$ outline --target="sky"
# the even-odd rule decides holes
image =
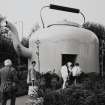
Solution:
[[[52,4],[65,6],[69,7],[76,8],[80,9],[85,15],[86,21],[94,22],[99,23],[105,25],[105,11],[104,13],[105,7],[105,0],[0,0],[0,14],[4,16],[10,21],[14,24],[17,24],[16,22],[18,22],[18,24],[23,24],[23,36],[21,32],[20,35],[20,37],[29,35],[33,26],[38,23],[42,26],[40,18],[40,9],[44,6],[48,5],[52,3]],[[47,8],[42,11],[42,15],[44,20],[45,26],[46,26],[55,22],[58,21],[66,19],[72,21],[77,22],[81,24],[82,24],[83,21],[81,15],[77,14],[68,13],[59,11],[51,10]]]

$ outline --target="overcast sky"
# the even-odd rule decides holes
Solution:
[[[87,21],[96,22],[105,25],[105,11],[104,13],[105,7],[105,0],[0,0],[0,14],[4,16],[10,21],[14,23],[17,21],[23,21],[23,24],[24,34],[28,34],[35,23],[37,23],[37,22],[41,24],[40,19],[40,11],[41,7],[45,5],[49,5],[51,3],[55,3],[53,4],[59,5],[71,7],[78,8],[85,14],[86,20]],[[60,12],[52,10],[45,9],[42,13],[43,14],[43,18],[45,22],[45,26],[46,25],[53,23],[58,20],[62,20],[68,18],[66,19],[71,20],[82,23],[82,17],[80,15],[74,14],[71,15],[70,13]],[[73,15],[77,18],[72,18],[72,16]]]

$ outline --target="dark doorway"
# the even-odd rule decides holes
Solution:
[[[63,54],[61,55],[62,57],[62,65],[64,65],[69,61],[73,63],[75,63],[77,56],[77,54]]]

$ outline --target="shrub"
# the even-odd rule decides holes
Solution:
[[[105,105],[105,77],[101,78],[98,74],[94,73],[87,73],[89,74],[84,74],[80,80],[81,80],[76,86],[74,85],[70,85],[69,88],[61,89],[55,90],[57,91],[52,91],[45,95],[44,100],[44,105]]]

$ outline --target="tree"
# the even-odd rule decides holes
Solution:
[[[20,65],[22,63],[23,64],[27,64],[28,63],[28,59],[23,57],[20,58],[17,54],[14,48],[13,43],[8,33],[9,29],[6,25],[5,23],[4,25],[5,22],[3,17],[1,18],[0,16],[0,56],[1,60],[0,58],[0,63],[3,64],[3,61],[8,58],[10,58],[13,62],[13,64],[17,66],[18,64],[19,59],[20,61]],[[28,41],[22,41],[26,43],[23,44],[27,47],[28,47]],[[4,24],[3,22],[3,25],[1,24],[3,20]]]
[[[85,28],[89,30],[90,30],[96,34],[100,41],[105,38],[105,26],[102,25],[102,24],[90,22],[87,22],[83,24],[83,28]]]
[[[99,40],[99,58],[100,68],[100,72],[101,76],[103,76],[105,71],[105,64],[104,66],[105,60],[104,61],[105,57],[105,26],[101,25],[101,24],[89,22],[85,22],[87,23],[83,24],[83,28],[85,28],[93,32],[94,33],[95,33]]]

